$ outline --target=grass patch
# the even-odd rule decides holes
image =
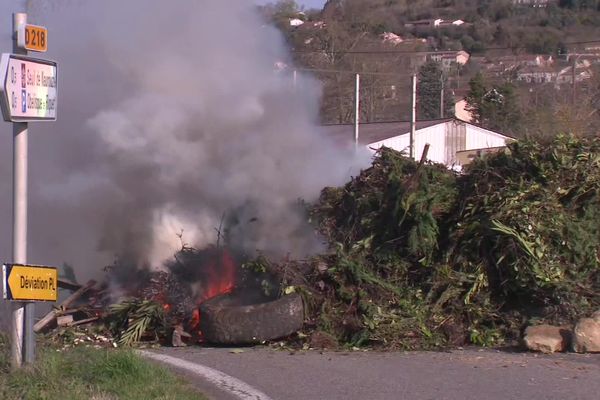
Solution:
[[[10,371],[8,348],[5,344],[1,344],[0,365],[0,400],[44,400],[48,399],[75,400],[136,400],[159,399],[169,400],[206,399],[188,384],[164,368],[143,359],[130,350],[120,349],[116,350],[110,349],[77,348],[59,352],[49,349],[41,349],[37,364],[14,372]]]

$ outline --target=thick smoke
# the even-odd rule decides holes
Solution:
[[[116,255],[144,265],[158,266],[181,246],[182,241],[198,247],[217,241],[217,227],[227,227],[227,235],[234,245],[250,253],[260,250],[275,255],[303,256],[318,249],[318,240],[295,205],[299,199],[314,200],[323,186],[340,184],[349,177],[355,159],[317,132],[319,87],[311,78],[301,78],[294,90],[289,73],[276,71],[276,61],[289,62],[281,35],[259,18],[250,0],[188,0],[30,1],[29,21],[49,27],[49,58],[59,61],[59,122],[33,125],[30,130],[31,168],[30,259],[43,264],[71,262],[78,271],[97,269]],[[4,157],[0,173],[9,178],[10,159]],[[2,205],[10,211],[9,197],[4,195]],[[1,147],[11,146],[6,134]]]

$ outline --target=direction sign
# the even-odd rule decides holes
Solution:
[[[39,52],[46,52],[48,47],[48,32],[46,28],[41,26],[27,24],[25,25],[21,25],[17,31],[17,46],[27,50]]]
[[[33,58],[19,55],[3,53],[0,62],[0,103],[5,121],[20,122],[45,121],[55,121],[57,114],[57,64],[51,61]]]
[[[8,300],[23,301],[57,301],[58,291],[58,279],[57,268],[53,267],[39,266],[32,266],[16,264],[4,264],[2,268],[3,282],[3,298]]]

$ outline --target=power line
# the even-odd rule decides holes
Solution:
[[[298,54],[310,54],[323,53],[325,52],[329,54],[351,54],[376,55],[380,54],[384,55],[405,54],[420,54],[443,53],[453,52],[453,50],[443,51],[421,50],[344,50],[336,51],[292,49],[291,52]],[[526,46],[508,46],[504,47],[489,47],[475,53],[485,53],[489,51],[502,50],[525,50],[529,48]],[[568,46],[600,43],[600,39],[596,40],[579,41],[569,42],[563,42],[562,45]]]
[[[356,74],[378,76],[401,77],[409,77],[413,74],[406,74],[387,72],[365,71],[356,71],[348,70],[330,69],[308,68],[294,68],[294,70],[301,71],[310,72],[327,73]]]

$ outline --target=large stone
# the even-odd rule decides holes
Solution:
[[[568,327],[561,326],[541,325],[534,326],[529,326],[525,331],[523,342],[528,350],[545,353],[564,352],[570,347],[572,332]]]
[[[598,311],[593,314],[591,318],[583,318],[579,320],[574,329],[573,342],[573,351],[580,353],[592,352],[595,353],[600,352],[600,311]]]

